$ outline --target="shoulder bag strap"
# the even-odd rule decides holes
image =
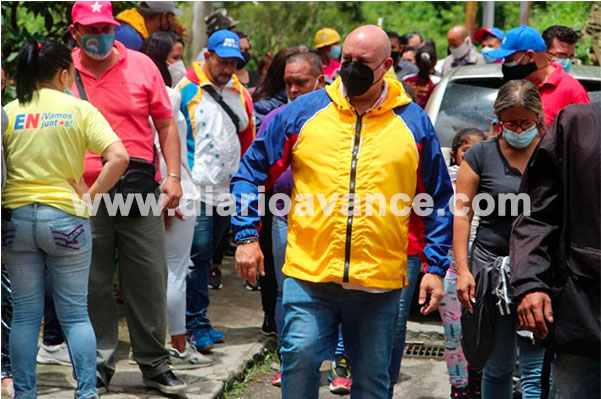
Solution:
[[[86,94],[82,79],[79,70],[75,69],[75,81],[80,97],[80,99],[87,101],[88,101],[87,94]]]
[[[201,88],[208,93],[222,108],[228,115],[234,124],[238,133],[239,133],[240,129],[240,122],[238,116],[234,112],[224,101],[222,96],[218,93],[216,91],[211,85],[206,85]]]

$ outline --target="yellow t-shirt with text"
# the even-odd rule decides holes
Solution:
[[[16,100],[8,104],[5,109],[9,119],[9,126],[3,137],[7,171],[7,182],[2,194],[2,207],[12,209],[35,203],[40,203],[58,208],[70,214],[77,215],[73,201],[79,201],[77,194],[69,183],[68,178],[78,182],[84,173],[84,158],[87,149],[99,155],[113,143],[120,140],[104,117],[94,106],[87,102],[56,90],[44,88],[35,92],[32,101],[26,104],[21,104]]]

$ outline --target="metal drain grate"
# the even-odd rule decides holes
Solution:
[[[422,358],[443,359],[445,350],[443,345],[427,345],[422,342],[407,342],[405,345],[405,356],[410,357],[418,358]]]

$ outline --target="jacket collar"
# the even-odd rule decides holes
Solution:
[[[148,38],[149,34],[147,30],[143,16],[134,8],[125,10],[118,14],[115,19],[119,21],[123,22],[129,25],[137,31],[144,39]]]
[[[218,87],[207,76],[202,68],[203,62],[193,62],[191,67],[186,69],[186,78],[197,85],[202,86],[209,84]],[[242,86],[238,79],[235,73],[225,86],[224,88],[234,87],[238,89]]]
[[[385,87],[382,97],[371,110],[367,111],[373,114],[377,114],[386,112],[400,106],[408,104],[411,100],[406,94],[401,83],[395,80],[384,77]],[[348,99],[346,97],[341,78],[339,77],[330,85],[326,86],[326,92],[338,109],[354,110]]]

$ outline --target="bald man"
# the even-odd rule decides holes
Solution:
[[[342,52],[341,76],[325,89],[299,96],[273,119],[262,137],[257,138],[242,160],[239,171],[232,180],[231,188],[236,200],[236,214],[231,218],[237,247],[236,260],[238,274],[254,283],[257,270],[263,275],[263,256],[258,245],[259,205],[259,186],[267,189],[287,167],[291,167],[293,181],[291,197],[283,200],[288,220],[288,242],[283,273],[288,277],[283,284],[284,325],[280,333],[282,362],[282,394],[284,399],[313,399],[318,397],[321,363],[332,356],[340,322],[353,377],[352,396],[359,398],[386,398],[390,378],[388,372],[401,289],[407,285],[407,249],[420,244],[408,240],[409,219],[417,223],[422,236],[415,240],[425,244],[422,258],[427,265],[420,289],[420,302],[424,315],[436,309],[442,297],[444,276],[449,263],[447,253],[451,247],[452,217],[448,205],[452,189],[436,133],[426,113],[406,95],[400,82],[383,77],[392,64],[390,42],[385,32],[373,25],[358,27],[345,40]],[[431,206],[414,211],[422,216],[415,218],[410,209],[414,196],[421,191]],[[275,215],[283,213],[277,209],[271,209]]]
[[[451,54],[446,57],[443,64],[442,71],[443,75],[447,73],[453,68],[466,65],[484,65],[486,62],[481,54],[477,52],[475,48],[472,44],[467,30],[464,26],[456,25],[447,32],[447,40],[449,48]]]

